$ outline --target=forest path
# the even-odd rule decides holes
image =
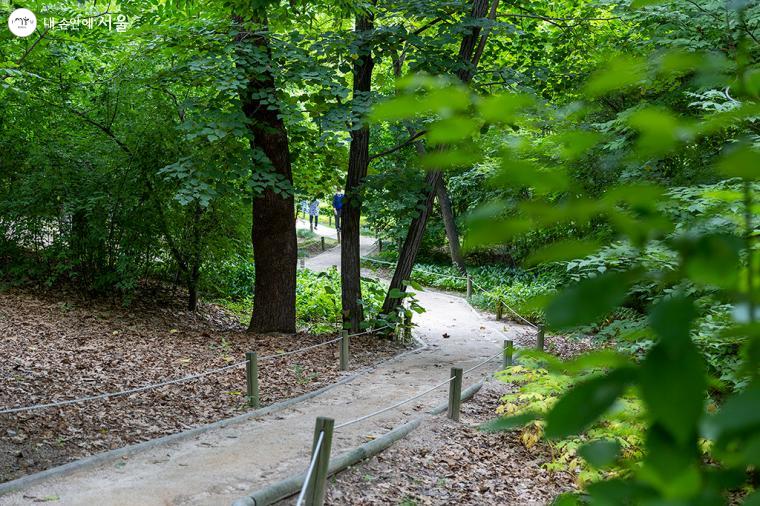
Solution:
[[[31,504],[35,499],[57,498],[56,505],[223,505],[277,480],[305,471],[309,458],[315,419],[318,415],[336,418],[336,425],[368,414],[413,396],[447,379],[452,365],[467,368],[498,352],[505,337],[520,342],[519,336],[530,332],[529,328],[487,319],[479,314],[462,298],[429,290],[418,292],[417,297],[427,311],[416,318],[415,336],[427,344],[426,348],[397,357],[347,383],[338,386],[319,396],[272,414],[207,432],[194,438],[145,450],[127,458],[109,462],[62,477],[49,479],[23,490],[0,498],[0,505]],[[401,407],[335,431],[333,442],[333,456],[367,442],[368,438],[380,435],[446,400],[447,388],[443,387]],[[320,269],[339,264],[341,250],[337,247],[308,260],[307,266]],[[497,366],[497,360],[464,376],[465,387],[490,374]],[[362,238],[362,253],[369,252],[374,241],[370,238]],[[318,233],[331,234],[335,230],[319,226]]]

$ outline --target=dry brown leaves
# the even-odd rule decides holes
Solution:
[[[551,458],[547,445],[539,444],[527,450],[520,441],[519,433],[483,433],[474,428],[480,423],[492,418],[501,398],[511,386],[496,382],[488,382],[471,401],[462,405],[462,422],[457,424],[440,417],[426,423],[409,437],[367,462],[340,474],[328,486],[327,504],[336,505],[382,505],[389,504],[426,505],[463,504],[478,505],[547,504],[558,494],[574,489],[574,477],[568,473],[550,473],[541,466]]]
[[[104,301],[85,300],[71,293],[33,293],[19,289],[0,294],[0,352],[5,359],[0,366],[0,409],[68,399],[137,387],[193,374],[244,360],[244,352],[255,350],[261,356],[294,350],[335,337],[300,334],[293,336],[247,334],[233,315],[214,305],[203,305],[195,315],[183,309],[181,300],[166,293],[149,294],[127,307]],[[0,415],[0,481],[5,481],[99,452],[170,434],[246,412],[245,375],[243,367],[195,380],[133,395],[23,413]],[[259,363],[261,403],[265,405],[312,391],[335,381],[340,375],[337,342],[302,354]],[[352,338],[352,370],[392,357],[402,348],[398,344],[371,336]]]

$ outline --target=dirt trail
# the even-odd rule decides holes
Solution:
[[[399,357],[348,383],[339,386],[318,397],[270,415],[206,433],[193,439],[166,445],[61,478],[50,479],[30,488],[0,498],[0,505],[30,504],[36,498],[59,498],[54,504],[75,505],[214,505],[229,504],[249,491],[304,470],[307,466],[315,416],[335,417],[337,424],[359,417],[409,397],[447,379],[450,366],[469,367],[498,352],[504,338],[515,339],[532,331],[528,328],[484,319],[462,298],[431,291],[418,292],[418,299],[428,312],[417,316],[415,335],[428,344],[427,348]],[[446,387],[395,410],[336,431],[332,451],[337,455],[395,427],[415,416],[423,410],[444,402],[447,397]],[[337,247],[307,261],[307,267],[318,271],[339,263],[340,251]],[[466,386],[495,370],[496,361],[464,377]],[[372,238],[362,238],[362,255],[370,252],[373,242]],[[334,230],[319,226],[318,234],[334,234]]]

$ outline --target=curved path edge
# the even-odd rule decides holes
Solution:
[[[264,407],[235,416],[169,435],[135,444],[100,453],[0,484],[0,496],[19,491],[48,479],[62,477],[77,471],[93,468],[101,464],[136,454],[143,451],[178,442],[218,429],[241,423],[253,418],[269,415],[321,395],[337,387],[350,382],[389,362],[400,359],[409,354],[420,352],[428,347],[427,343],[414,337],[416,347],[388,358],[370,366],[365,367],[350,375],[318,389],[293,398],[276,402]]]
[[[422,415],[393,429],[384,435],[350,450],[345,451],[330,462],[327,475],[331,476],[347,468],[377,455],[399,440],[405,437],[419,426],[426,417]],[[278,481],[251,493],[235,501],[232,506],[267,506],[292,496],[299,492],[306,477],[306,472]],[[465,401],[473,397],[483,385],[483,380],[463,390],[460,400]],[[444,403],[430,410],[427,415],[438,415],[447,410],[448,405]]]

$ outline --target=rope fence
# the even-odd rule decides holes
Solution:
[[[228,371],[249,364],[250,359],[238,362],[225,366],[182,377],[124,390],[93,395],[72,399],[25,406],[20,406],[0,409],[0,415],[58,407],[86,402],[130,395],[156,389],[170,385],[183,383]],[[284,357],[299,354],[324,346],[342,341],[347,338],[356,337],[373,333],[386,329],[392,328],[391,324],[374,329],[370,329],[359,333],[340,336],[334,339],[301,348],[276,354],[254,358],[254,360],[261,361],[273,360]]]
[[[484,293],[488,293],[487,289],[473,280],[470,276],[465,276],[449,275],[420,269],[416,269],[416,272],[418,272],[442,278],[457,279],[464,280],[473,287]],[[540,327],[530,321],[513,308],[506,303],[500,295],[496,295],[497,300],[518,319],[534,329],[539,330]],[[368,257],[361,257],[361,260],[386,265],[397,265],[393,262],[385,261]],[[468,295],[471,290],[468,286]]]
[[[448,379],[412,396],[381,409],[334,426],[334,420],[330,418],[318,417],[316,421],[315,436],[310,463],[300,488],[300,492],[296,502],[296,506],[323,505],[324,501],[328,471],[326,471],[329,464],[333,431],[350,426],[395,409],[403,405],[418,399],[444,386],[449,384],[449,397],[447,407],[447,417],[455,422],[459,421],[463,394],[462,387],[463,376],[482,367],[496,358],[500,356],[504,358],[504,366],[513,365],[513,345],[512,341],[505,340],[503,349],[464,371],[460,368],[453,367]],[[328,443],[322,444],[326,438]]]

